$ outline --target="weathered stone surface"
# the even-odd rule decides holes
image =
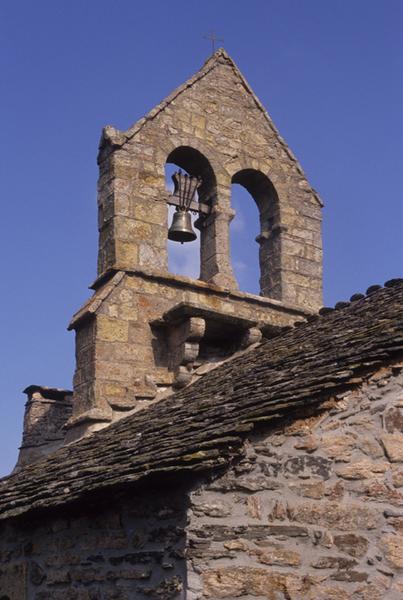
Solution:
[[[398,407],[392,407],[387,410],[383,416],[385,429],[388,433],[392,433],[396,431],[403,433],[403,410]]]
[[[309,453],[313,452],[318,448],[319,444],[319,440],[313,436],[311,434],[310,436],[306,436],[299,440],[294,444],[294,447],[299,450],[304,450]]]
[[[379,524],[379,514],[375,509],[369,508],[357,503],[344,503],[340,504],[335,502],[323,501],[321,504],[303,503],[296,504],[288,508],[289,518],[293,521],[297,521],[301,523],[329,527],[340,530],[346,531],[352,529],[373,529]]]
[[[345,569],[353,567],[357,564],[357,560],[350,559],[343,557],[327,556],[323,556],[318,559],[314,560],[311,564],[314,568],[319,569],[331,569],[335,568],[340,569]]]
[[[326,497],[330,500],[339,500],[343,498],[344,497],[345,489],[345,485],[343,481],[339,480],[332,485],[327,486],[325,492]]]
[[[33,585],[37,586],[41,584],[46,578],[46,574],[40,565],[33,561],[31,564],[30,573],[30,581]]]
[[[360,558],[364,556],[368,549],[369,544],[368,539],[362,536],[353,533],[337,535],[334,538],[334,543],[337,547],[340,550],[347,553],[352,556]]]
[[[274,549],[270,551],[255,551],[257,557],[259,562],[263,564],[269,565],[290,566],[299,566],[301,563],[301,557],[299,553],[290,550],[280,549]]]
[[[220,541],[231,540],[239,538],[258,540],[264,540],[272,536],[304,537],[308,535],[308,528],[292,525],[247,525],[229,526],[217,524],[213,526],[207,525],[200,529],[192,529],[192,533],[201,539],[205,538],[209,538],[214,541]]]
[[[225,517],[231,514],[232,508],[230,503],[217,500],[213,500],[210,502],[192,503],[192,508],[193,512],[197,515],[205,515],[211,517]]]
[[[248,515],[252,518],[261,520],[262,518],[262,505],[260,497],[256,496],[249,496],[246,500],[247,507],[247,511]]]
[[[403,486],[403,469],[401,468],[392,468],[392,481],[394,486],[398,488]]]
[[[325,493],[325,486],[323,481],[319,481],[315,482],[309,483],[293,486],[292,485],[292,489],[296,491],[300,495],[304,497],[315,499],[319,499],[323,497]]]
[[[354,582],[360,582],[368,580],[368,573],[356,571],[357,570],[340,570],[333,574],[331,578],[337,581]]]
[[[259,596],[273,600],[281,594],[285,597],[296,599],[298,593],[302,587],[302,583],[299,578],[290,573],[269,572],[265,569],[242,567],[225,567],[214,570],[208,571],[202,574],[203,583],[206,597],[215,599],[222,598],[234,598],[248,595]]]
[[[325,416],[321,411],[321,413],[308,415],[304,418],[297,418],[285,426],[283,430],[284,435],[289,436],[302,436],[300,437],[310,436],[314,430],[316,426],[320,424],[324,420]]]
[[[23,466],[41,459],[63,445],[65,436],[64,427],[72,413],[72,391],[33,385],[23,390],[27,395],[27,401],[25,407],[23,437],[16,467],[17,470]]]
[[[403,577],[399,577],[394,581],[393,582],[391,588],[392,591],[398,593],[403,593]]]
[[[384,434],[381,439],[385,452],[387,456],[391,462],[403,462],[403,433],[397,432],[389,434]]]
[[[107,317],[100,315],[97,320],[97,334],[100,340],[108,341],[113,342],[128,342],[128,323],[122,320]]]
[[[384,453],[383,449],[379,442],[371,437],[360,436],[359,443],[359,447],[362,452],[374,459],[383,457]]]
[[[50,586],[55,586],[59,584],[70,584],[71,580],[70,574],[69,570],[65,569],[60,570],[56,571],[51,571],[48,576],[47,579],[47,585]]]
[[[402,505],[403,499],[403,494],[396,490],[388,484],[381,481],[377,481],[376,479],[371,481],[366,485],[365,485],[363,490],[368,500],[375,499],[373,500],[386,502],[394,506],[398,506]]]
[[[225,491],[233,490],[253,492],[264,490],[272,490],[276,489],[280,486],[277,481],[262,474],[252,474],[237,476],[233,474],[228,474],[211,484],[211,489]]]
[[[231,551],[236,551],[245,552],[249,550],[249,545],[244,541],[240,539],[238,540],[233,540],[226,542],[223,543],[224,548]]]
[[[387,563],[392,566],[399,568],[403,568],[403,554],[402,550],[403,546],[403,535],[397,534],[383,536],[380,542],[380,547],[384,552]]]
[[[5,595],[5,598],[9,597],[11,599],[18,599],[25,600],[27,589],[27,570],[26,563],[20,560],[21,561],[14,561],[10,563],[2,563],[0,567],[0,592]]]
[[[135,503],[130,495],[120,496],[119,504],[98,502],[96,512],[83,505],[80,510],[67,514],[63,526],[54,515],[46,521],[34,520],[24,524],[16,524],[15,530],[6,525],[0,530],[0,595],[5,594],[12,600],[34,600],[45,597],[49,600],[72,598],[91,600],[141,597],[162,598],[178,598],[182,591],[185,569],[184,546],[186,513],[181,501],[183,490],[172,493],[166,491],[163,497],[136,498]],[[3,550],[10,547],[10,557],[5,564]],[[142,542],[134,546],[133,532]],[[11,556],[20,555],[19,565],[15,560]],[[21,550],[21,539],[24,543],[24,555]]]
[[[396,532],[401,533],[403,533],[403,516],[401,517],[397,517],[389,519],[388,520],[388,524],[392,526]]]
[[[274,499],[276,500],[270,502],[268,511],[267,516],[269,521],[279,520],[284,521],[287,517],[287,503],[278,499]]]
[[[331,461],[319,456],[318,457],[306,455],[288,459],[284,466],[284,471],[293,475],[297,474],[300,476],[302,475],[308,477],[315,476],[319,476],[326,480],[330,477],[331,469]]]
[[[350,592],[346,592],[343,588],[338,587],[327,584],[320,584],[314,586],[312,590],[306,595],[307,600],[351,600]],[[371,599],[375,600],[375,598]]]
[[[342,434],[327,434],[323,436],[320,442],[321,447],[330,458],[337,458],[341,460],[348,458],[356,443],[356,435],[347,432]]]
[[[388,463],[382,462],[375,462],[368,460],[362,460],[360,461],[355,461],[348,465],[337,469],[336,471],[339,476],[345,479],[350,479],[354,480],[359,479],[367,479],[377,474],[381,474],[386,472],[388,468]]]

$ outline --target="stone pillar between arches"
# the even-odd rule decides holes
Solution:
[[[200,279],[207,282],[215,284],[219,286],[233,290],[238,289],[238,285],[234,274],[231,262],[229,229],[230,223],[235,215],[235,211],[230,208],[224,209],[214,206],[210,215],[203,219],[199,218],[195,225],[201,232],[201,244]]]

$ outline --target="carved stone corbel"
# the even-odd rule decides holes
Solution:
[[[245,349],[253,344],[260,342],[262,337],[262,333],[260,329],[256,327],[249,327],[245,332],[241,342],[241,348]]]
[[[171,327],[169,335],[170,366],[175,374],[174,387],[184,387],[190,380],[192,375],[193,365],[199,354],[199,343],[205,333],[206,323],[204,319],[199,317],[188,317],[180,323]]]

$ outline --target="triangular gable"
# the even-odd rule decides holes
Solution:
[[[215,53],[210,56],[201,68],[190,78],[176,89],[143,117],[137,121],[134,125],[124,132],[121,131],[112,126],[106,126],[103,130],[100,142],[100,149],[105,142],[117,147],[120,147],[133,138],[143,127],[148,122],[152,120],[176,99],[188,89],[193,86],[219,65],[225,63],[231,66],[234,72],[241,82],[244,88],[252,98],[257,107],[262,113],[275,137],[290,159],[295,165],[299,173],[304,177],[308,184],[309,189],[321,207],[323,203],[318,193],[309,184],[302,168],[298,161],[279,133],[272,120],[263,105],[258,98],[233,60],[223,48],[219,48]]]

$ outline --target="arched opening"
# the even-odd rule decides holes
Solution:
[[[200,231],[194,226],[197,219],[197,215],[191,212],[192,226],[198,238],[194,241],[183,244],[167,239],[168,269],[172,274],[182,275],[197,279],[200,275]],[[167,163],[165,169],[166,187],[171,194],[174,190],[174,185],[172,179],[173,173],[178,170],[178,166],[173,164]],[[168,227],[170,226],[176,209],[174,205],[168,205]],[[181,170],[189,174],[185,169]]]
[[[165,167],[165,174],[166,186],[169,192],[173,192],[172,174],[179,169],[188,175],[200,178],[202,182],[196,193],[195,200],[198,210],[191,213],[193,228],[198,238],[194,241],[182,244],[167,239],[168,268],[171,273],[196,278],[201,278],[201,245],[205,239],[206,231],[200,228],[201,222],[205,219],[207,207],[211,206],[214,200],[216,191],[216,179],[212,168],[206,157],[201,153],[193,148],[186,146],[182,146],[177,148],[168,155]],[[171,223],[175,209],[175,205],[168,205],[168,227]]]
[[[240,290],[254,294],[260,294],[259,276],[259,249],[254,238],[259,234],[259,215],[257,207],[247,190],[242,186],[238,184],[232,184],[231,189],[231,206],[235,211],[235,215],[231,223],[230,230],[231,257],[234,274]]]
[[[279,277],[280,267],[280,244],[277,226],[279,219],[278,197],[273,185],[268,177],[261,172],[253,169],[245,169],[236,173],[232,179],[231,204],[236,213],[230,228],[231,252],[233,259],[233,267],[240,289],[251,293],[280,298],[281,294]],[[251,196],[255,202],[250,202]]]

